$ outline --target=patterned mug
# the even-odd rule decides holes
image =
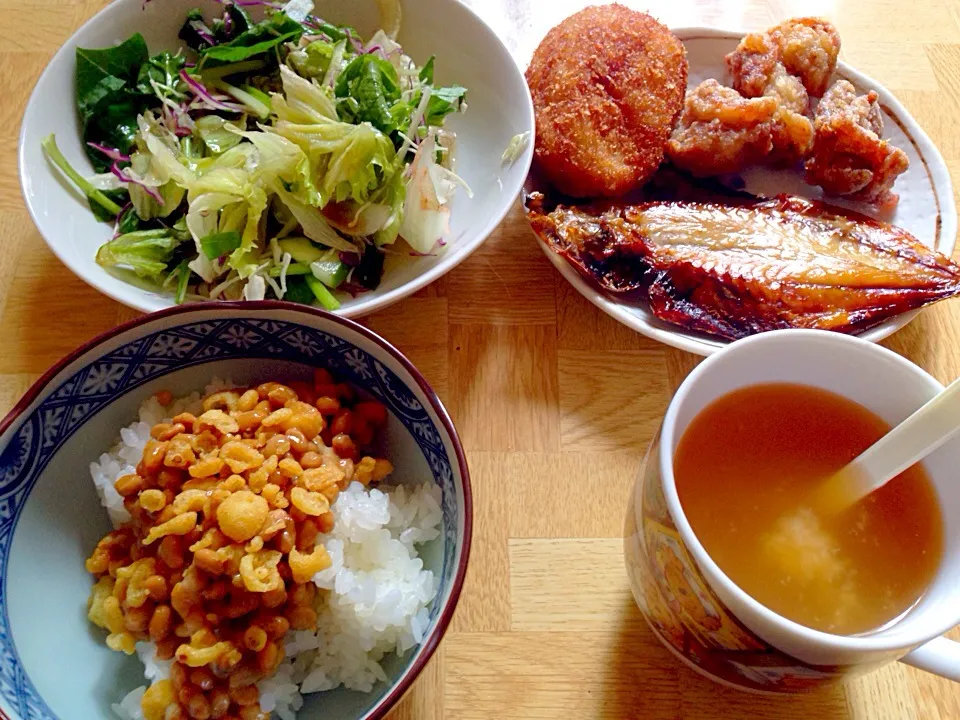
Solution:
[[[942,563],[930,587],[912,609],[880,630],[857,636],[831,635],[794,623],[766,608],[735,585],[712,560],[694,534],[680,504],[673,474],[673,456],[682,434],[695,416],[712,401],[743,386],[771,382],[789,382],[819,387],[857,401],[894,426],[944,388],[933,377],[895,353],[854,337],[822,331],[783,329],[736,342],[705,360],[688,376],[673,397],[658,434],[650,446],[630,498],[625,528],[625,557],[633,595],[656,636],[684,662],[710,679],[741,689],[760,692],[789,693],[812,689],[899,660],[960,682],[960,645],[940,636],[960,622],[960,486],[955,477],[960,461],[960,439],[948,442],[924,461],[943,511],[945,546]]]

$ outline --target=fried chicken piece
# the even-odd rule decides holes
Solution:
[[[781,102],[773,97],[744,98],[734,89],[722,86],[715,79],[708,79],[686,94],[684,109],[667,145],[667,155],[675,165],[697,176],[704,176],[738,172],[750,165],[765,161],[773,149],[773,128]]]
[[[808,93],[798,78],[788,74],[782,65],[778,65],[774,70],[764,91],[763,96],[777,98],[779,105],[772,126],[773,151],[766,161],[770,164],[786,166],[793,165],[807,156],[813,147],[814,135],[813,123],[806,115],[809,105]]]
[[[908,169],[909,160],[905,152],[882,139],[883,122],[876,91],[860,96],[850,82],[840,79],[828,90],[820,102],[815,117],[815,137],[813,153],[805,165],[807,183],[820,186],[827,194],[846,196],[858,200],[879,205],[895,205],[899,197],[890,190],[897,177]]]
[[[770,83],[778,64],[782,68],[780,48],[777,40],[768,33],[750,33],[743,37],[735,50],[725,56],[726,65],[733,79],[733,87],[744,97],[753,98],[762,96]]]
[[[839,34],[833,24],[820,18],[801,18],[788,20],[775,27],[771,32],[777,39],[781,54],[781,61],[790,74],[798,76],[809,94],[815,97],[821,97],[827,89],[831,76],[835,69],[841,43]]]
[[[646,182],[662,163],[664,147],[676,117],[682,108],[687,78],[686,48],[672,32],[648,15],[614,4],[590,7],[566,19],[548,33],[535,52],[526,75],[533,100],[536,118],[535,159],[549,181],[562,192],[577,197],[620,195]]]
[[[810,96],[818,97],[823,96],[835,67],[840,47],[840,38],[835,26],[821,18],[800,18],[785,21],[761,34],[754,33],[746,35],[735,50],[726,56],[726,64],[733,78],[734,87],[745,97],[757,97],[764,94],[769,86],[778,76],[778,67],[799,79]],[[796,113],[806,113],[807,107],[793,109]]]

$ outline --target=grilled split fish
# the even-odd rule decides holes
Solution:
[[[648,202],[632,205],[559,206],[545,213],[541,197],[535,194],[528,199],[529,218],[534,231],[551,248],[611,293],[644,293],[655,316],[666,322],[733,340],[764,331],[786,328],[816,328],[850,333],[863,331],[893,316],[960,294],[960,267],[900,228],[830,205],[793,196],[725,202]]]

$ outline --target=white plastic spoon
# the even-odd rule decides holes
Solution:
[[[960,432],[960,380],[959,378],[867,449],[849,464],[825,481],[813,498],[814,507],[826,513],[838,513],[850,507],[938,448]]]

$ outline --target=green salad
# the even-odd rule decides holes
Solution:
[[[387,252],[421,255],[441,253],[449,229],[450,201],[458,187],[470,190],[453,171],[455,135],[442,127],[449,114],[466,111],[466,88],[434,84],[434,58],[418,67],[382,29],[365,43],[351,27],[331,25],[312,15],[310,0],[293,0],[283,7],[264,0],[237,0],[225,3],[222,17],[207,20],[198,9],[188,13],[179,35],[185,49],[151,55],[140,33],[115,47],[76,51],[76,101],[84,145],[98,175],[86,179],[67,163],[51,135],[43,142],[47,157],[83,191],[95,216],[115,225],[114,237],[99,248],[95,259],[102,267],[129,270],[174,294],[177,304],[189,299],[281,299],[338,308],[337,292],[357,293],[378,287]],[[255,23],[244,7],[263,6],[265,19]]]

